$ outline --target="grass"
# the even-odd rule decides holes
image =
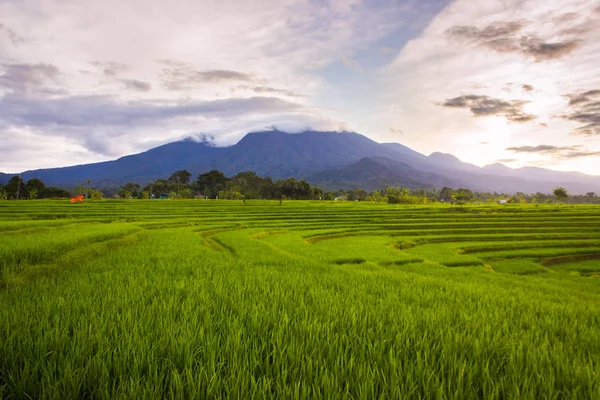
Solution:
[[[529,207],[471,206],[458,213],[446,206],[419,207],[347,202],[245,201],[197,201],[105,201],[74,205],[57,201],[0,202],[0,398],[271,398],[300,399],[307,398],[360,399],[386,398],[585,399],[600,398],[600,279],[600,210],[597,206],[561,207]]]

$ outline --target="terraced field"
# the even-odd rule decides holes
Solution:
[[[571,399],[600,397],[600,206],[469,206],[462,209],[445,205],[416,207],[368,203],[324,202],[212,201],[106,201],[73,205],[58,201],[0,202],[0,398],[308,398]]]

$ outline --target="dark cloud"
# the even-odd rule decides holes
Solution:
[[[120,81],[125,85],[125,87],[131,90],[146,92],[151,90],[152,87],[150,83],[142,81],[131,79],[124,79]]]
[[[527,101],[519,100],[504,100],[492,98],[487,96],[475,95],[465,95],[450,99],[442,103],[437,104],[444,107],[469,109],[475,117],[486,116],[502,116],[512,122],[523,123],[531,121],[536,118],[534,115],[525,113],[521,108]]]
[[[576,158],[594,156],[600,156],[600,151],[572,151],[574,152],[569,152],[563,155],[563,158]]]
[[[0,24],[0,32],[4,32],[8,37],[12,44],[16,46],[22,44],[29,42],[27,38],[16,33],[14,30],[10,29],[1,23]]]
[[[522,90],[526,92],[530,92],[534,90],[533,86],[528,84],[523,84],[522,86]]]
[[[403,135],[404,134],[403,130],[395,128],[389,127],[389,132],[393,134]]]
[[[571,151],[579,149],[582,146],[563,146],[541,145],[535,146],[526,146],[510,147],[505,150],[512,151],[518,153],[533,153],[552,154],[564,151],[566,150]]]
[[[581,145],[565,146],[541,145],[535,146],[526,146],[510,147],[505,150],[516,152],[514,153],[522,153],[539,154],[550,155],[555,159],[569,159],[594,156],[600,156],[600,151],[592,151],[585,149]]]
[[[47,93],[51,90],[45,87],[52,83],[58,83],[61,73],[57,67],[51,64],[41,64],[0,64],[0,71],[4,70],[0,76],[0,89],[6,89],[16,93],[20,93],[40,91],[46,91]]]
[[[474,26],[455,26],[447,30],[447,34],[457,37],[478,40],[490,40],[501,39],[519,32],[524,26],[524,21],[513,21],[503,22],[495,22],[483,28],[478,28]]]
[[[558,116],[561,118],[577,122],[583,125],[575,129],[572,133],[574,135],[595,136],[600,134],[600,90],[596,89],[578,93],[568,94],[566,96],[569,100],[570,112]]]
[[[525,37],[521,38],[521,52],[526,55],[533,57],[537,62],[560,58],[572,52],[582,44],[582,40],[578,39],[567,40],[562,42],[545,42],[539,38],[533,36],[529,37]]]
[[[231,81],[240,81],[251,82],[256,81],[252,75],[236,71],[228,70],[219,70],[221,69],[199,71],[194,69],[190,65],[172,60],[161,60],[159,62],[167,66],[161,72],[160,77],[163,83],[164,87],[170,90],[183,90],[188,89],[198,84],[207,83],[213,83]]]
[[[506,21],[504,22],[495,22],[482,28],[471,26],[455,26],[447,30],[446,34],[453,38],[472,44],[488,48],[496,52],[503,53],[518,53],[533,58],[538,62],[550,60],[559,58],[569,54],[581,45],[582,40],[578,38],[569,38],[559,41],[548,42],[534,35],[526,35],[521,32],[526,24],[522,21]]]
[[[153,125],[162,121],[185,117],[221,118],[234,117],[250,114],[269,114],[298,111],[302,109],[301,105],[272,97],[235,98],[210,101],[167,104],[160,102],[120,102],[111,96],[86,96],[55,98],[33,98],[16,95],[6,95],[0,101],[0,121],[17,126],[42,127],[117,127],[135,127],[145,125]]]
[[[121,73],[129,71],[130,67],[127,65],[122,63],[110,61],[108,62],[94,61],[89,63],[101,69],[103,74],[108,77],[115,77],[121,74]]]

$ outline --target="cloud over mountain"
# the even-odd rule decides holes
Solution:
[[[477,117],[488,116],[504,116],[508,121],[520,123],[528,122],[537,118],[533,115],[525,113],[522,108],[526,102],[522,100],[503,100],[480,95],[464,95],[449,99],[437,105],[450,108],[460,108],[469,109],[473,115]]]

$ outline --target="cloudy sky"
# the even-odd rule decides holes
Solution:
[[[356,131],[381,142],[399,142],[426,154],[440,150],[481,166],[500,161],[512,167],[533,165],[600,175],[600,0],[328,0],[167,0],[0,0],[0,171],[7,172],[108,160],[192,135],[210,135],[219,146],[233,144],[249,131],[273,128],[295,132],[307,129]]]

